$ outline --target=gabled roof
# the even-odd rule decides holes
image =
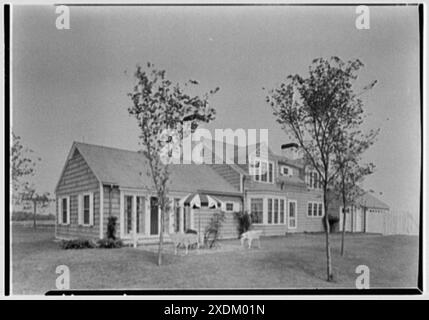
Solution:
[[[147,189],[154,190],[152,179],[148,174],[150,169],[147,158],[143,154],[138,152],[96,145],[84,143],[74,142],[72,149],[76,148],[81,154],[99,181],[105,184],[113,184],[124,188]],[[238,190],[231,185],[214,171],[209,165],[187,164],[170,165],[171,174],[168,189],[172,191],[194,192],[202,189],[216,192],[237,194]]]
[[[357,204],[363,207],[369,208],[382,209],[388,210],[390,209],[388,205],[374,196],[369,193],[370,192],[366,192],[356,200]]]

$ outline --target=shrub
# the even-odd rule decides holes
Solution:
[[[123,246],[123,242],[119,239],[101,239],[97,241],[97,247],[100,248],[104,248],[108,249],[115,248],[119,248]]]
[[[117,221],[117,217],[113,216],[109,216],[111,217],[108,217],[107,230],[107,239],[116,240],[116,235]]]
[[[329,224],[330,232],[335,232],[338,225],[339,219],[339,217],[337,216],[331,215],[333,214],[328,214],[328,220]],[[322,224],[325,231],[326,231],[325,220],[325,218],[322,218]]]
[[[191,229],[188,229],[184,232],[187,234],[197,234],[199,233],[195,230]]]
[[[252,223],[251,218],[247,211],[243,211],[245,212],[237,212],[236,211],[235,216],[238,222],[237,228],[239,235],[239,236],[250,229]]]
[[[92,240],[84,239],[74,239],[72,240],[62,240],[61,243],[61,248],[64,249],[89,249],[94,248],[97,246],[96,245]]]
[[[221,211],[222,212],[218,212],[214,213],[210,221],[208,226],[206,227],[204,237],[204,244],[208,244],[209,248],[211,248],[215,246],[217,242],[220,235],[220,231],[222,227],[222,225],[225,219],[225,212]]]

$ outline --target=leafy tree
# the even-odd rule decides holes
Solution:
[[[305,161],[317,171],[323,190],[324,218],[326,246],[327,281],[333,280],[329,232],[328,208],[329,200],[329,191],[338,173],[334,165],[336,144],[344,132],[362,123],[363,119],[362,102],[354,91],[353,84],[357,78],[357,73],[364,65],[358,60],[343,62],[339,57],[331,57],[330,59],[320,58],[314,59],[309,68],[309,73],[307,77],[303,77],[297,74],[288,76],[285,82],[280,84],[277,88],[270,90],[267,96],[267,101],[273,109],[273,113],[284,130],[297,141],[304,154]]]
[[[184,88],[198,85],[198,81],[190,80],[183,85],[174,84],[165,77],[165,70],[158,70],[149,62],[145,71],[140,65],[134,74],[136,81],[133,91],[129,95],[133,103],[128,109],[129,114],[136,118],[140,129],[140,136],[143,152],[146,157],[149,167],[148,174],[152,179],[157,195],[158,203],[161,213],[161,230],[159,238],[158,265],[162,264],[163,237],[165,218],[165,214],[169,209],[169,202],[167,196],[167,190],[170,174],[170,164],[174,163],[174,151],[170,148],[174,136],[182,141],[185,136],[196,129],[200,122],[209,122],[215,119],[215,110],[209,104],[209,97],[217,92],[218,88],[201,96],[184,93]]]
[[[357,198],[363,195],[364,191],[358,185],[368,175],[374,172],[375,165],[372,163],[361,164],[362,156],[365,151],[374,143],[379,130],[371,130],[368,134],[364,134],[357,128],[350,132],[344,132],[341,138],[337,142],[335,146],[335,166],[338,171],[338,176],[334,183],[334,188],[336,192],[341,198],[343,206],[343,214],[341,244],[341,255],[344,255],[345,232],[346,220],[346,207],[354,205]]]
[[[11,181],[13,193],[13,197],[14,203],[18,203],[21,198],[21,193],[25,191],[29,186],[28,178],[34,175],[36,165],[36,161],[32,155],[33,151],[23,145],[21,141],[21,137],[16,135],[12,132],[11,162]],[[40,161],[40,157],[36,160]]]
[[[49,194],[48,192],[41,194],[37,193],[34,187],[32,187],[26,186],[25,190],[22,192],[21,197],[21,201],[29,202],[32,203],[33,209],[33,226],[35,230],[36,228],[37,212],[37,208],[44,208],[48,206],[50,201],[54,201],[49,198]]]

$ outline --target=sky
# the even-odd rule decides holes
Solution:
[[[53,193],[73,140],[137,151],[139,133],[136,121],[127,112],[130,101],[126,94],[133,89],[133,74],[137,64],[145,65],[149,61],[167,72],[167,78],[182,83],[190,79],[199,80],[201,93],[219,86],[221,90],[210,100],[217,113],[216,120],[205,127],[211,130],[218,128],[269,129],[269,147],[280,154],[280,145],[290,141],[275,120],[270,108],[265,101],[266,93],[262,88],[273,88],[286,79],[286,75],[298,73],[305,76],[313,58],[337,56],[344,60],[359,59],[366,65],[360,72],[355,88],[361,88],[375,79],[379,83],[363,97],[365,111],[369,116],[364,126],[365,130],[381,128],[377,143],[365,155],[365,160],[376,164],[376,172],[365,180],[364,187],[376,191],[376,196],[396,210],[418,211],[420,186],[420,113],[418,12],[415,6],[370,7],[370,30],[358,30],[355,26],[356,15],[354,6],[312,6],[164,7],[133,6],[123,7],[70,7],[70,30],[57,30],[55,23],[57,16],[54,6],[13,6],[12,14],[12,130],[42,159],[33,180],[40,190]]]

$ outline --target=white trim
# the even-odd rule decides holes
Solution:
[[[254,157],[249,160],[249,173],[252,177],[253,181],[261,183],[272,184],[274,184],[276,179],[275,173],[276,169],[275,166],[275,162],[268,159],[264,159],[260,157]],[[262,181],[262,176],[261,172],[262,168],[262,163],[265,163],[267,168],[266,167],[267,172],[266,173],[267,181]],[[272,173],[272,181],[269,181],[269,166],[271,163],[273,168]],[[259,161],[259,166],[256,170],[255,166],[255,163]],[[258,177],[258,179],[255,178]]]
[[[120,199],[119,203],[120,207],[120,238],[123,239],[125,235],[124,222],[124,192],[121,188],[120,190]]]
[[[233,212],[234,210],[234,202],[230,201],[225,201],[225,211],[228,212]],[[230,210],[228,210],[228,205],[232,205],[232,209]]]
[[[80,196],[82,200],[78,200],[78,203],[81,202],[80,204],[82,207],[80,208],[81,212],[80,211],[81,216],[80,218],[78,217],[79,224],[84,227],[89,227],[93,226],[94,216],[94,199],[93,192],[85,192],[78,195],[78,199]],[[84,214],[85,212],[85,208],[84,206],[85,202],[84,200],[85,196],[89,196],[89,222],[85,224],[85,218]],[[79,209],[78,207],[78,211],[79,213]]]
[[[100,183],[100,194],[99,201],[100,201],[99,208],[99,238],[102,239],[103,239],[104,232],[103,228],[104,230],[104,188],[102,183]]]
[[[293,176],[293,169],[290,167],[286,165],[281,165],[280,168],[280,174],[284,176]],[[288,172],[286,174],[284,171],[286,168]]]
[[[70,225],[70,196],[62,196],[60,197],[59,198],[60,202],[59,209],[59,217],[58,224],[61,225]],[[67,205],[66,213],[66,217],[67,221],[65,223],[63,220],[63,200],[66,199],[66,207]]]
[[[322,201],[308,201],[307,204],[306,210],[306,214],[307,218],[320,218],[324,217],[324,206]],[[309,215],[308,212],[308,206],[311,202],[312,207],[312,211],[311,209],[312,215]],[[319,206],[321,206],[322,210],[322,215],[319,215]],[[314,215],[314,206],[316,203],[316,215]]]
[[[297,200],[295,200],[291,199],[287,201],[287,223],[288,229],[297,229],[298,221],[298,209]],[[295,216],[294,218],[295,222],[295,226],[291,227],[290,222],[290,203],[294,203],[295,205]]]

